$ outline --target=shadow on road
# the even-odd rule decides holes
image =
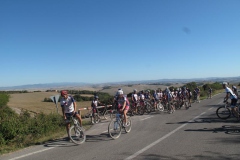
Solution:
[[[65,138],[51,141],[48,142],[43,146],[48,147],[70,147],[75,146],[77,145],[73,143],[69,140],[68,139],[66,136]]]
[[[156,154],[145,154],[138,157],[136,158],[139,160],[146,160],[144,159],[151,160],[222,160],[220,159],[229,160],[239,160],[239,158],[240,154],[232,154],[230,158],[230,156],[225,154],[226,153],[221,153],[206,151],[199,155],[193,155],[191,156],[183,154],[171,156],[160,155]]]
[[[225,134],[234,135],[238,135],[240,136],[240,125],[225,125],[219,128],[211,128],[195,129],[187,129],[183,131],[192,132],[210,132],[215,133],[224,132]],[[240,143],[240,139],[239,139],[240,137],[237,138],[235,136],[233,140],[232,141],[231,139],[229,143],[235,142],[236,144],[236,142]],[[225,138],[224,141],[225,142],[226,142]]]
[[[109,133],[103,133],[99,135],[86,135],[86,142],[94,142],[103,141],[107,141],[112,140],[108,134]]]

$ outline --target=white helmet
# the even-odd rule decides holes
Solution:
[[[226,85],[227,87],[228,83],[227,82],[223,82],[222,85]]]
[[[123,93],[123,91],[122,90],[118,90],[117,93],[118,95],[122,95]]]

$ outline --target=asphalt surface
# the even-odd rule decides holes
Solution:
[[[104,121],[95,125],[85,133],[87,134],[87,139],[85,143],[81,145],[75,145],[68,141],[61,139],[55,141],[49,142],[44,145],[33,146],[16,152],[0,156],[0,160],[5,160],[10,159],[14,160],[18,159],[25,160],[78,160],[110,160],[135,159],[139,160],[144,159],[156,160],[161,159],[169,159],[173,160],[184,159],[205,159],[210,160],[229,159],[240,160],[240,123],[233,118],[226,120],[218,119],[215,112],[218,107],[222,105],[224,94],[220,94],[210,99],[203,100],[199,103],[194,103],[191,108],[187,110],[183,109],[175,111],[173,114],[161,113],[154,113],[147,115],[130,117],[132,118],[132,129],[130,133],[123,133],[118,139],[114,140],[109,137],[107,131],[108,121]]]

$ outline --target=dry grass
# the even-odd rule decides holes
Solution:
[[[52,102],[43,102],[44,98],[48,98],[51,96],[59,94],[60,93],[52,92],[46,92],[42,91],[44,92],[21,93],[17,94],[11,94],[10,96],[10,100],[8,104],[8,106],[12,108],[18,112],[22,109],[39,113],[42,112],[47,114],[50,113],[56,113],[57,111],[55,104]],[[126,85],[122,86],[113,86],[109,89],[102,89],[101,87],[95,88],[88,87],[82,88],[80,89],[82,90],[88,90],[105,92],[111,94],[109,95],[114,95],[118,89],[118,88],[122,88],[125,94],[127,94],[133,91],[133,89],[137,89],[138,91],[142,90],[151,89],[157,89],[159,88],[164,89],[168,86],[160,85],[145,85],[142,84],[138,85],[134,85],[130,86]],[[81,108],[90,107],[91,102],[89,101],[85,101],[83,102],[77,102],[77,109]],[[59,102],[58,105],[59,113],[62,114],[61,108]],[[184,84],[173,84],[174,87],[178,87]],[[92,96],[94,95],[84,94],[81,96]],[[86,113],[88,111],[83,111],[82,114]],[[79,89],[80,88],[73,88],[75,89]]]
[[[109,95],[114,95],[119,88],[122,88],[124,92],[124,94],[127,94],[133,92],[134,89],[137,89],[138,91],[150,89],[153,90],[160,89],[158,88],[162,89],[166,89],[166,87],[170,87],[170,86],[162,85],[152,85],[144,84],[141,84],[137,85],[132,85],[116,86],[111,86],[111,88],[109,89],[105,89],[101,90],[101,92],[105,92],[111,94]],[[172,84],[171,86],[178,87],[183,86],[183,84]]]
[[[12,94],[10,95],[10,99],[8,105],[9,107],[13,108],[17,111],[21,110],[22,109],[39,113],[42,112],[47,114],[50,113],[55,113],[57,112],[55,104],[52,102],[43,102],[44,98],[48,98],[51,96],[59,94],[55,92],[34,92],[32,93],[26,93]],[[81,108],[85,107],[90,106],[91,102],[90,101],[87,101],[83,102],[77,102],[77,108]],[[58,103],[58,107],[60,115],[62,113],[60,105],[60,103]]]

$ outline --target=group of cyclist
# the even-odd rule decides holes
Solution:
[[[200,102],[200,90],[197,86],[197,88],[193,90],[193,94],[192,91],[189,88],[185,87],[180,88],[176,89],[169,89],[168,87],[164,90],[160,90],[162,89],[156,90],[154,90],[152,95],[151,95],[149,90],[148,90],[144,92],[143,90],[137,93],[137,91],[138,90],[134,89],[131,100],[132,100],[133,104],[133,106],[136,106],[139,100],[141,105],[144,101],[145,100],[151,100],[153,103],[156,110],[156,106],[159,101],[161,102],[165,102],[171,104],[171,110],[175,110],[173,105],[172,105],[174,101],[182,101],[180,102],[187,101],[189,105],[189,106],[186,107],[191,107],[192,100],[192,96],[194,95],[196,101],[199,102]]]
[[[185,108],[191,107],[192,101],[191,103],[192,96],[196,97],[196,102],[200,103],[200,90],[197,86],[193,91],[193,94],[192,92],[189,88],[185,87],[180,88],[175,90],[176,89],[169,89],[168,86],[165,90],[161,90],[161,89],[156,90],[151,94],[150,90],[143,91],[143,90],[139,92],[138,93],[136,89],[134,89],[131,97],[132,105],[134,111],[137,112],[137,106],[140,102],[140,105],[144,105],[144,101],[151,101],[154,106],[155,110],[157,109],[156,107],[157,103],[162,102],[168,103],[170,107],[169,108],[169,113],[173,113],[175,110],[174,104],[173,106],[174,101],[178,101],[181,102],[187,101],[189,105]],[[76,103],[73,97],[69,95],[68,95],[67,91],[63,90],[62,92],[61,90],[61,98],[60,102],[64,119],[68,119],[69,120],[71,116],[76,116],[79,121],[81,126],[82,126],[82,121],[81,117],[78,112],[77,114],[76,108],[77,109]],[[130,107],[130,103],[126,95],[125,96],[122,89],[118,89],[114,97],[114,101],[117,105],[117,110],[123,114],[124,118],[124,125],[126,125],[127,113]],[[224,100],[226,102],[230,97],[231,101],[231,105],[232,111],[238,115],[238,120],[239,118],[238,111],[236,107],[237,102],[238,98],[237,87],[233,85],[231,90],[228,86],[228,83],[224,82],[222,84],[227,94]],[[98,100],[98,96],[95,96],[91,106],[92,106],[93,111],[97,107],[98,103],[100,103]],[[212,89],[210,88],[209,88],[209,94],[211,98]],[[70,127],[69,122],[66,126],[67,132],[69,128]]]

